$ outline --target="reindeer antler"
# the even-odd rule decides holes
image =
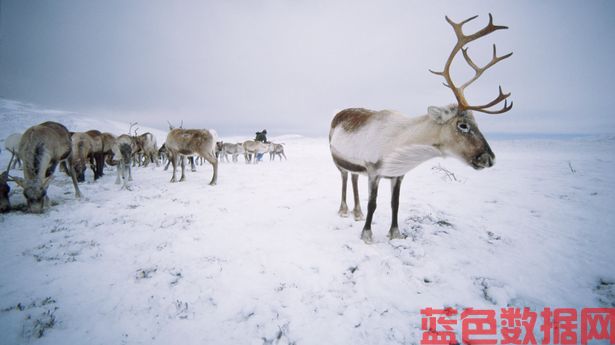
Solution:
[[[475,106],[469,105],[465,97],[464,92],[467,87],[475,81],[488,69],[500,61],[512,56],[512,52],[502,56],[497,56],[495,43],[493,46],[493,55],[491,61],[482,67],[477,66],[469,56],[467,52],[468,48],[464,48],[465,45],[477,39],[487,35],[497,30],[509,28],[505,26],[494,25],[492,15],[489,13],[489,23],[485,27],[471,35],[465,35],[462,29],[463,25],[479,16],[475,16],[471,17],[459,23],[455,23],[446,16],[446,21],[452,26],[457,38],[457,42],[446,61],[445,66],[442,72],[438,72],[431,70],[429,71],[433,73],[444,77],[447,82],[443,84],[452,90],[457,100],[460,110],[474,110],[485,113],[492,114],[500,114],[509,111],[513,105],[513,101],[508,106],[507,99],[511,94],[502,92],[501,85],[499,88],[499,95],[492,101],[486,104]],[[461,50],[465,60],[475,72],[474,76],[460,87],[456,87],[450,75],[450,68],[455,56]],[[504,100],[504,106],[498,110],[487,109],[498,104]]]
[[[130,122],[129,125],[130,125],[128,133],[130,136],[131,131],[132,133],[132,128],[138,124],[138,122]],[[136,136],[136,133],[135,134]]]

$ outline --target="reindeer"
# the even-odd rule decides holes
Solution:
[[[114,157],[117,161],[117,176],[115,184],[119,184],[122,183],[122,188],[128,189],[127,181],[132,181],[131,168],[131,161],[133,156],[134,148],[134,141],[130,135],[122,134],[116,138],[115,142],[112,148],[112,150]]]
[[[173,173],[171,182],[176,182],[176,167],[180,158],[181,160],[181,175],[180,182],[185,181],[185,156],[198,155],[202,157],[210,163],[213,167],[213,175],[209,185],[216,185],[217,179],[218,161],[215,156],[215,147],[217,139],[217,135],[215,131],[211,130],[187,129],[177,128],[171,130],[168,134],[165,144],[171,162],[173,166]]]
[[[229,162],[228,155],[231,155],[233,163],[238,161],[238,157],[239,155],[244,153],[245,151],[243,147],[242,143],[225,143],[219,142],[222,143],[220,150],[220,160],[226,160],[226,162]]]
[[[277,155],[280,159],[281,162],[283,156],[286,161],[287,159],[286,155],[285,157],[284,148],[283,144],[269,143],[269,145],[270,161],[274,161],[276,156]]]
[[[258,141],[250,140],[246,140],[242,145],[244,149],[244,154],[247,164],[251,163],[253,155],[253,163],[256,164],[258,163],[258,158],[257,160],[256,155],[260,153],[265,153],[269,152],[269,144]]]
[[[138,151],[143,153],[144,159],[144,166],[148,166],[150,162],[154,163],[155,161],[156,166],[159,166],[158,155],[158,150],[155,137],[151,133],[147,132],[143,134],[136,136],[136,130],[135,132],[135,139]],[[139,165],[141,165],[141,159],[139,156]]]
[[[511,56],[512,53],[497,57],[495,44],[491,61],[481,68],[475,64],[469,56],[465,45],[492,32],[508,27],[494,25],[490,13],[488,26],[470,35],[465,35],[461,29],[464,24],[476,18],[472,17],[456,24],[447,17],[446,21],[452,26],[458,41],[450,53],[442,72],[430,72],[444,77],[446,81],[445,86],[451,89],[458,103],[444,107],[428,106],[428,114],[413,118],[388,110],[378,111],[363,109],[346,109],[340,112],[333,118],[329,135],[330,149],[334,163],[342,174],[342,194],[339,212],[340,216],[347,216],[348,210],[346,199],[347,175],[351,173],[354,196],[354,208],[353,213],[356,220],[363,218],[358,195],[358,174],[366,174],[368,178],[369,193],[368,212],[362,232],[361,237],[367,244],[372,242],[371,222],[375,210],[379,182],[381,178],[391,179],[392,193],[392,221],[388,236],[390,239],[403,238],[399,230],[397,220],[401,182],[405,174],[423,162],[434,157],[445,156],[455,156],[477,170],[494,166],[495,156],[486,140],[481,133],[474,118],[472,111],[494,114],[504,113],[512,109],[512,102],[508,106],[507,99],[511,93],[504,94],[500,86],[498,96],[492,101],[483,105],[475,106],[469,105],[464,96],[464,90],[481,76],[483,72],[498,62]],[[476,75],[458,88],[450,76],[450,66],[459,50]],[[505,105],[497,111],[489,109],[503,101]]]
[[[70,134],[66,127],[58,123],[49,121],[31,127],[25,131],[22,137],[19,148],[19,155],[23,161],[23,166],[24,178],[12,177],[15,182],[23,188],[25,197],[27,201],[28,210],[33,213],[42,213],[47,202],[48,204],[47,189],[52,179],[53,174],[58,163],[66,161],[71,155],[71,141]],[[80,198],[81,194],[77,184],[76,175],[70,164],[69,171],[75,191],[75,197]]]
[[[14,155],[15,159],[13,163],[12,169],[15,169],[18,164],[20,168],[22,167],[22,163],[20,158],[18,154],[18,151],[19,145],[22,135],[21,133],[14,133],[10,135],[5,139],[5,147],[7,151]]]
[[[97,144],[88,133],[82,132],[76,132],[71,135],[71,154],[69,159],[69,163],[76,174],[77,182],[85,182],[85,171],[90,160],[93,156],[95,147],[102,151],[102,142],[99,140],[100,147],[96,147]],[[96,170],[92,164],[92,170],[96,176]]]
[[[92,140],[92,148],[90,156],[91,158],[90,164],[94,173],[94,181],[103,176],[104,164],[104,160],[105,154],[104,149],[103,136],[101,132],[97,130],[90,130],[85,132]]]

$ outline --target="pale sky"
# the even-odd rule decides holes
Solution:
[[[444,105],[455,101],[451,92],[442,85],[442,78],[428,73],[428,69],[441,70],[455,40],[452,29],[444,19],[445,14],[457,21],[479,14],[464,30],[468,34],[486,25],[490,11],[496,24],[509,26],[510,30],[501,30],[469,45],[470,55],[481,65],[490,59],[491,44],[497,43],[499,55],[514,51],[513,57],[498,63],[465,92],[471,103],[484,103],[497,95],[498,84],[511,93],[515,108],[504,115],[476,114],[482,132],[543,133],[615,133],[615,98],[609,90],[615,75],[615,1],[485,1],[333,0],[121,1],[34,1],[0,0],[0,97],[34,103],[41,106],[166,128],[168,120],[188,127],[217,129],[221,134],[249,134],[266,127],[271,135],[291,133],[326,136],[331,119],[337,111],[350,107],[398,110],[409,116],[425,115],[428,105]],[[461,56],[455,65],[455,80],[463,81],[472,75]]]

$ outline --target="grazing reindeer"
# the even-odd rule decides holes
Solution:
[[[58,123],[49,121],[32,127],[25,131],[22,137],[19,148],[19,154],[23,162],[23,166],[24,178],[11,177],[15,182],[23,188],[25,197],[27,201],[28,210],[33,213],[42,213],[48,200],[46,193],[56,167],[60,163],[65,161],[70,157],[71,151],[71,141],[70,134],[66,127]],[[69,170],[77,198],[82,197],[76,179],[76,175],[69,163]]]
[[[18,151],[19,145],[22,135],[21,133],[14,133],[10,135],[5,139],[5,147],[7,151],[14,155],[15,159],[13,163],[12,169],[15,169],[18,164],[20,168],[21,166],[22,168],[22,163],[20,158],[18,154]]]
[[[286,155],[285,157],[284,148],[283,144],[269,143],[269,145],[270,161],[274,161],[276,156],[277,155],[280,159],[281,162],[283,156],[286,161],[287,159]]]
[[[171,130],[168,134],[165,144],[171,162],[173,166],[173,173],[171,182],[176,182],[176,167],[178,162],[181,158],[181,175],[180,182],[185,180],[185,156],[196,155],[200,156],[213,165],[213,175],[209,185],[215,185],[217,181],[218,160],[215,155],[215,147],[217,139],[217,135],[215,131],[211,130],[187,129],[176,128]]]
[[[103,141],[103,136],[101,132],[97,130],[90,130],[85,132],[92,140],[91,161],[91,165],[95,180],[103,176],[104,164],[104,159],[105,155]]]
[[[258,141],[251,140],[247,140],[242,144],[244,149],[244,154],[247,164],[251,163],[253,155],[253,160],[254,164],[258,164],[258,159],[256,158],[257,154],[261,153],[265,153],[269,152],[269,144]]]
[[[139,152],[143,153],[144,159],[144,166],[148,166],[150,162],[154,163],[155,161],[156,166],[159,166],[158,155],[158,150],[156,140],[152,133],[147,132],[137,136],[135,136],[136,143],[138,147]],[[141,158],[139,158],[139,165],[141,165]]]
[[[0,174],[0,213],[8,212],[11,207],[9,198],[10,188],[8,184],[9,179],[9,170],[15,156],[15,154],[12,154],[6,171]]]
[[[85,182],[85,172],[89,161],[93,156],[93,151],[95,146],[95,142],[89,134],[82,132],[76,132],[71,135],[71,154],[69,159],[69,163],[76,174],[77,182]],[[96,170],[92,167],[93,172],[96,176]]]
[[[495,156],[479,129],[472,113],[473,110],[490,114],[499,114],[509,111],[513,104],[508,105],[506,100],[511,94],[503,94],[500,86],[499,95],[491,102],[478,106],[469,105],[464,96],[464,89],[479,78],[483,72],[498,62],[512,55],[497,56],[494,44],[492,60],[483,67],[479,67],[469,58],[465,45],[494,31],[508,27],[494,25],[490,13],[488,26],[470,35],[465,35],[462,30],[463,25],[476,17],[470,18],[456,24],[446,17],[447,22],[452,26],[457,38],[457,42],[449,56],[442,72],[432,72],[445,78],[447,87],[452,90],[458,103],[444,107],[429,106],[427,115],[409,118],[392,111],[375,111],[363,109],[347,109],[340,112],[333,118],[329,136],[331,154],[335,164],[341,172],[342,182],[342,195],[339,215],[347,216],[346,191],[348,173],[352,174],[352,179],[355,205],[353,212],[356,220],[363,218],[358,197],[357,179],[359,173],[368,175],[369,196],[368,212],[361,238],[369,244],[372,240],[371,222],[375,210],[379,179],[384,178],[391,179],[392,197],[392,221],[388,236],[392,239],[402,237],[398,227],[397,218],[401,182],[405,174],[423,162],[434,157],[451,155],[459,158],[476,169],[488,168],[494,164]],[[455,55],[461,50],[467,62],[476,73],[471,79],[459,87],[451,80],[450,67]],[[505,106],[498,110],[488,110],[503,101]]]

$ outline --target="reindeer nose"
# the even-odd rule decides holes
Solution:
[[[485,167],[485,168],[492,167],[495,163],[495,155],[491,152],[484,152],[476,158],[476,163],[478,166]]]

